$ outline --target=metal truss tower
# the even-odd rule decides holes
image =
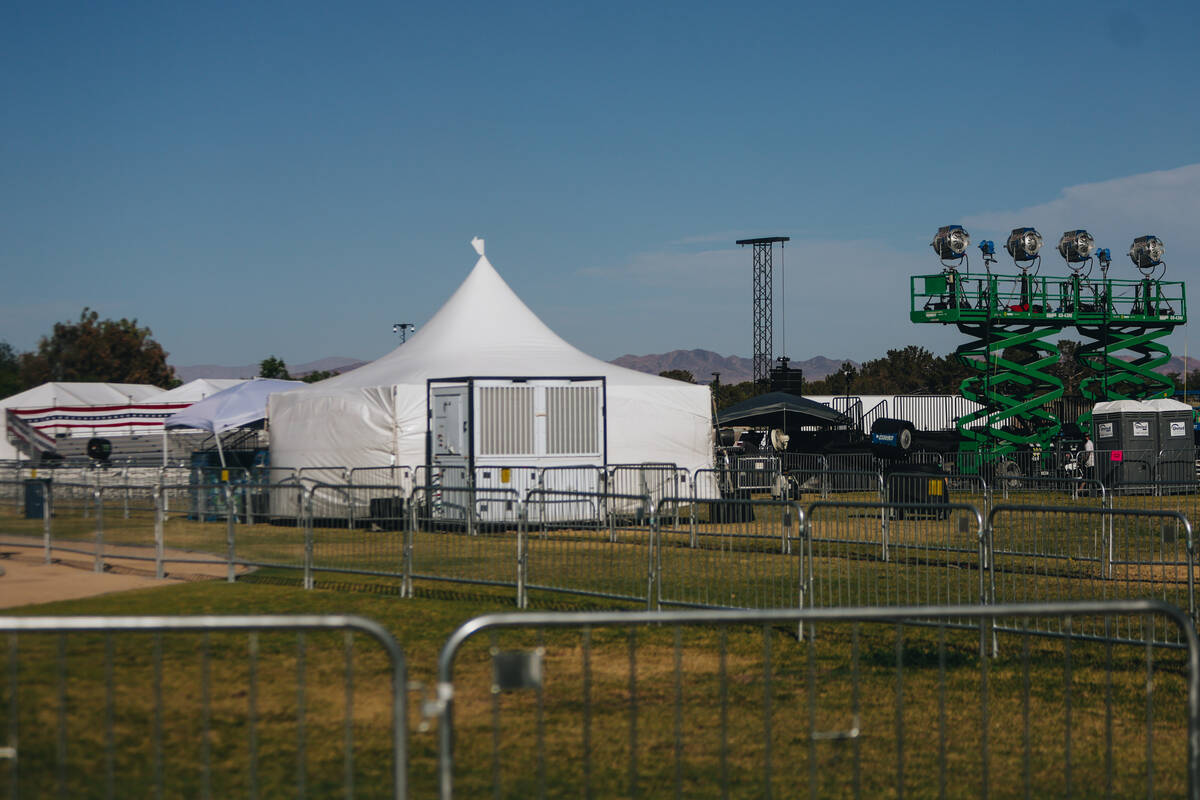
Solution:
[[[753,305],[753,378],[755,382],[768,382],[773,359],[773,245],[777,242],[782,243],[789,241],[791,237],[764,237],[751,239],[737,240],[736,245],[753,245],[753,272],[752,283]]]

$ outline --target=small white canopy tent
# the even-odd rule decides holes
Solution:
[[[173,414],[164,421],[164,429],[193,429],[210,431],[214,436],[222,466],[226,466],[221,444],[220,433],[259,422],[266,417],[267,402],[270,394],[305,385],[299,381],[257,378],[249,381],[237,380],[229,387],[191,405]]]
[[[427,379],[494,376],[518,377],[588,376],[605,378],[607,394],[607,454],[609,463],[671,463],[689,470],[712,468],[711,400],[708,386],[688,384],[626,369],[589,356],[558,337],[518,297],[483,255],[483,240],[472,240],[479,257],[472,271],[440,310],[401,346],[370,364],[298,390],[270,396],[271,460],[273,467],[344,467],[419,466],[426,460]]]

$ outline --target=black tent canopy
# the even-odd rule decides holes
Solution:
[[[777,428],[785,431],[802,426],[817,426],[854,425],[853,420],[823,404],[785,392],[773,392],[745,400],[718,412],[717,416],[718,424],[724,426],[742,426],[762,428]]]

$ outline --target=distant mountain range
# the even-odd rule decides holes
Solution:
[[[205,364],[199,365],[174,367],[177,378],[185,383],[199,378],[246,379],[256,377],[261,369],[259,364],[240,366],[225,366]],[[368,363],[360,359],[336,356],[294,365],[288,365],[289,374],[294,378],[301,378],[315,371],[331,371],[339,373],[348,371]]]
[[[1186,358],[1182,356],[1172,356],[1166,364],[1156,371],[1164,374],[1175,373],[1183,374],[1200,368],[1200,359],[1190,357]]]
[[[691,373],[697,382],[707,383],[712,381],[712,373],[719,372],[721,383],[730,384],[753,380],[753,360],[736,356],[723,356],[714,352],[701,349],[675,350],[667,353],[646,355],[623,355],[610,363],[655,375],[668,370],[684,370]],[[214,365],[200,365],[175,367],[176,376],[185,383],[198,378],[253,378],[259,373],[259,364],[234,367]],[[346,372],[368,363],[360,359],[335,356],[301,364],[287,366],[291,375],[299,379],[314,371]],[[834,359],[823,356],[816,356],[809,359],[789,362],[791,367],[803,370],[805,380],[818,380],[836,372],[847,359]],[[1200,369],[1200,359],[1177,356],[1173,356],[1166,365],[1158,370],[1162,374]],[[861,366],[858,362],[850,361],[856,368]]]
[[[753,380],[753,359],[736,356],[722,356],[715,352],[699,349],[689,350],[676,350],[668,353],[642,356],[624,355],[610,362],[638,371],[655,374],[670,370],[684,370],[690,372],[697,382],[708,383],[712,381],[712,373],[718,372],[723,385]],[[806,360],[790,360],[790,367],[803,370],[805,380],[818,380],[836,372],[847,359],[833,359],[823,356],[816,356]],[[861,365],[852,361],[856,368]]]

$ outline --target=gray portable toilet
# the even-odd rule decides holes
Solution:
[[[1160,484],[1194,485],[1196,481],[1195,464],[1194,429],[1193,425],[1194,411],[1190,405],[1176,400],[1163,398],[1146,402],[1156,410],[1158,417],[1158,427],[1159,455],[1156,478]]]
[[[1092,423],[1096,462],[1095,475],[1107,488],[1138,486],[1146,486],[1152,483],[1159,450],[1159,426],[1157,410],[1145,402],[1129,400],[1098,402],[1093,409]]]

